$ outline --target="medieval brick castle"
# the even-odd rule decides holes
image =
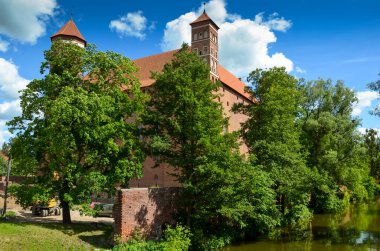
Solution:
[[[236,103],[252,102],[249,95],[244,92],[246,85],[239,79],[218,63],[218,32],[219,28],[211,18],[204,11],[198,18],[191,23],[191,47],[193,52],[197,54],[209,64],[211,69],[209,78],[213,81],[219,80],[222,84],[218,91],[222,94],[218,101],[222,103],[225,116],[229,118],[229,126],[225,129],[230,132],[239,130],[242,122],[246,121],[246,116],[242,114],[236,114],[231,112],[232,106]],[[144,163],[143,176],[141,179],[134,179],[130,181],[130,187],[150,187],[154,186],[163,187],[171,187],[180,185],[170,173],[174,170],[169,166],[162,163],[159,167],[153,168],[155,161],[154,157],[147,157]],[[139,78],[142,88],[148,88],[154,84],[154,80],[151,77],[151,72],[161,72],[165,64],[170,62],[178,50],[174,50],[134,60],[134,62],[139,69],[137,76]],[[58,32],[51,37],[52,41],[59,39],[69,41],[76,44],[81,47],[85,47],[87,42],[78,29],[73,20],[69,20]],[[247,153],[247,148],[243,143],[240,148],[241,153]]]

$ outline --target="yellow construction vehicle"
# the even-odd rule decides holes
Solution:
[[[47,204],[43,205],[37,204],[32,206],[31,210],[33,215],[40,215],[43,217],[54,214],[55,215],[59,215],[61,214],[61,210],[59,206],[58,200],[54,198],[53,198],[49,200]]]

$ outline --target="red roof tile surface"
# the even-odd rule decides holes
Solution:
[[[146,57],[134,60],[134,62],[139,69],[137,73],[137,77],[138,77],[141,83],[142,87],[146,87],[150,86],[154,84],[155,80],[151,78],[152,72],[161,72],[165,64],[170,62],[173,59],[174,55],[178,50],[174,50],[166,52]],[[221,82],[246,98],[251,100],[250,95],[247,93],[245,91],[246,84],[245,84],[226,69],[219,64],[217,69],[219,76]]]
[[[195,20],[191,23],[189,24],[191,25],[202,22],[207,21],[209,21],[213,23],[217,28],[218,30],[219,28],[212,19],[208,16],[206,12],[204,11],[202,15],[201,15]]]
[[[52,39],[55,37],[63,35],[64,36],[76,37],[77,38],[81,40],[85,43],[87,42],[80,32],[72,19],[70,19],[58,32],[54,34],[51,38]]]

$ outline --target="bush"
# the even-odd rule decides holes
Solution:
[[[16,218],[16,212],[12,211],[7,211],[4,216],[0,215],[0,219],[7,219],[12,218],[10,219],[15,218]],[[1,211],[0,213],[2,214],[2,210],[0,210]]]
[[[133,236],[132,239],[125,243],[120,244],[115,246],[113,250],[120,251],[184,251],[188,250],[191,244],[191,239],[190,241],[191,234],[189,230],[183,226],[178,225],[174,228],[169,227],[165,230],[164,234],[164,238],[158,241],[148,241],[144,240],[140,232],[136,231]]]

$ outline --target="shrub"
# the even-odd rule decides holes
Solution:
[[[169,227],[165,230],[164,234],[164,238],[158,241],[150,241],[144,240],[140,232],[136,231],[133,235],[132,239],[125,243],[120,244],[115,246],[113,250],[120,251],[184,251],[188,250],[191,244],[190,238],[191,234],[189,230],[183,226],[178,225],[174,228]]]

